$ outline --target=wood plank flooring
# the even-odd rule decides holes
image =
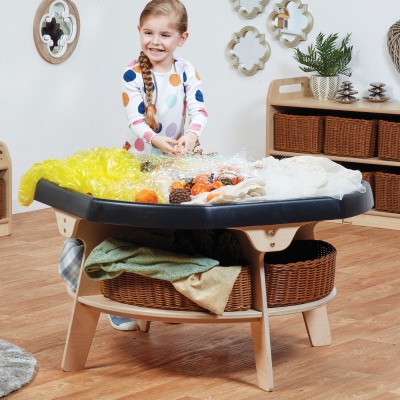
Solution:
[[[257,386],[252,344],[249,324],[224,324],[220,325],[152,323],[150,332],[120,332],[111,328],[105,315],[101,315],[85,370],[76,372],[63,372],[60,367],[72,303],[58,274],[57,267],[63,240],[57,229],[53,210],[46,209],[13,216],[12,236],[0,237],[0,338],[15,343],[34,355],[39,362],[39,370],[32,382],[6,398],[13,399],[91,399],[101,400],[126,399],[166,400],[319,399],[323,400],[350,399],[400,399],[400,241],[398,231],[362,227],[324,222],[317,225],[317,238],[331,243],[338,249],[336,281],[337,297],[327,306],[332,332],[332,346],[311,348],[301,314],[270,318],[273,369],[275,386],[274,392],[264,392]]]

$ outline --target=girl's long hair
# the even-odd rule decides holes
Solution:
[[[161,16],[167,16],[171,18],[180,34],[182,34],[188,30],[188,16],[185,6],[178,0],[152,0],[144,8],[140,16],[139,23],[141,27],[147,18]],[[146,96],[147,104],[145,112],[145,118],[146,122],[154,132],[158,130],[158,122],[156,118],[156,109],[153,103],[153,83],[151,71],[152,63],[142,50],[139,57],[139,61],[142,73],[144,84],[146,91]]]

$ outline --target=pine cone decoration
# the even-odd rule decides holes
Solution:
[[[228,177],[220,177],[218,180],[224,184],[225,186],[229,185],[233,185],[233,184],[232,180]]]
[[[172,204],[180,204],[184,202],[187,202],[191,200],[191,197],[189,193],[184,189],[175,189],[170,193],[169,198],[169,203]]]

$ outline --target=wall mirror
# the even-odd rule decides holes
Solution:
[[[313,26],[313,17],[308,11],[308,7],[306,4],[302,4],[300,0],[284,0],[280,3],[275,3],[274,10],[269,16],[268,21],[269,25],[273,32],[274,37],[287,47],[293,47],[299,44],[300,41],[304,41],[307,37],[307,33],[309,33]]]
[[[234,10],[239,12],[239,14],[248,19],[253,18],[259,13],[263,12],[264,9],[266,5],[271,0],[230,0],[233,4],[234,8]]]
[[[270,46],[266,40],[264,34],[260,34],[256,28],[251,26],[243,27],[240,32],[234,34],[234,38],[229,43],[227,48],[229,57],[232,61],[232,66],[237,69],[243,74],[247,76],[253,75],[259,70],[263,69],[265,62],[269,59],[271,51]]]
[[[80,28],[79,27],[79,15],[75,5],[69,0],[43,0],[37,11],[34,22],[33,30],[33,34],[36,47],[43,59],[50,63],[57,64],[62,62],[69,58],[76,46],[78,41]]]

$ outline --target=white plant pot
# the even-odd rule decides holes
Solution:
[[[310,78],[310,87],[311,91],[316,99],[321,100],[330,100],[334,98],[337,92],[339,85],[339,76],[330,76],[326,77],[317,75],[312,75]]]

